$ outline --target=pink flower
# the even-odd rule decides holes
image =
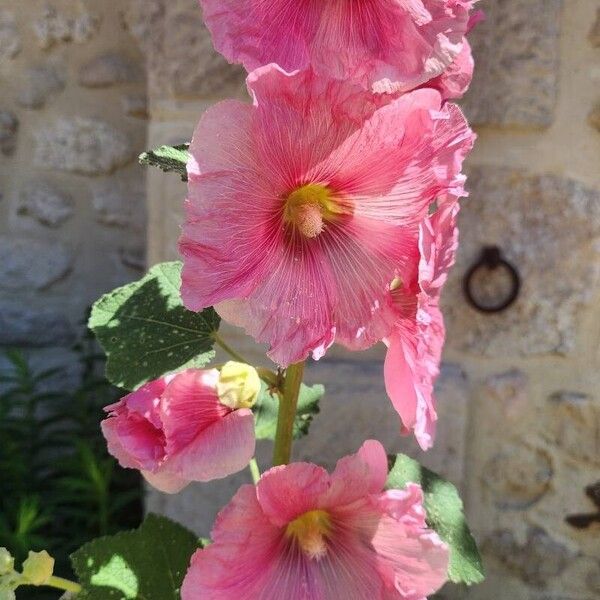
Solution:
[[[476,0],[200,0],[206,23],[212,34],[214,45],[229,61],[243,64],[248,71],[270,63],[277,63],[287,72],[312,66],[321,75],[338,79],[353,79],[378,93],[406,92],[441,74],[460,53],[469,24],[469,12]]]
[[[249,485],[242,486],[228,506],[221,511],[212,532],[213,544],[195,553],[182,587],[182,600],[366,600],[421,600],[441,587],[446,580],[449,551],[438,535],[426,526],[422,491],[418,485],[410,484],[403,490],[383,490],[387,475],[387,462],[384,449],[378,441],[367,441],[358,452],[339,461],[332,476],[320,467],[307,463],[297,463],[274,468],[264,474],[256,487]]]
[[[458,203],[454,200],[442,204],[435,214],[425,219],[420,228],[419,245],[421,256],[417,274],[393,291],[398,317],[394,332],[386,341],[388,348],[384,369],[386,389],[395,408],[401,417],[404,434],[413,431],[422,449],[427,451],[433,444],[437,417],[433,393],[434,384],[438,375],[445,334],[443,318],[439,305],[440,294],[449,270],[454,263],[458,241],[458,230],[456,226],[456,218],[459,208]]]
[[[213,304],[225,319],[244,328],[259,341],[271,344],[269,356],[283,366],[305,359],[310,353],[318,359],[335,340],[352,349],[366,348],[389,335],[396,319],[389,285],[396,276],[403,277],[417,258],[417,225],[427,214],[429,205],[441,194],[463,195],[464,177],[460,173],[462,161],[472,144],[473,136],[457,106],[443,105],[438,91],[419,90],[395,99],[379,97],[348,83],[322,79],[309,70],[288,75],[273,64],[253,72],[248,79],[255,106],[235,101],[221,102],[204,113],[192,140],[186,219],[179,248],[184,259],[181,294],[188,309],[198,311]]]
[[[207,481],[225,477],[246,467],[254,454],[255,444],[253,414],[248,408],[234,410],[221,402],[218,395],[219,373],[216,369],[208,370],[190,369],[180,373],[150,382],[105,409],[109,416],[101,424],[110,452],[123,467],[139,469],[150,484],[163,492],[176,493],[192,481]]]

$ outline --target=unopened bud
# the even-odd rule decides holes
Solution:
[[[4,547],[0,547],[0,576],[8,574],[14,572],[14,559],[8,550]]]
[[[35,552],[30,551],[28,557],[23,563],[23,568],[22,577],[29,584],[37,586],[46,584],[53,574],[55,560],[45,551]]]
[[[217,392],[221,403],[233,409],[250,408],[255,404],[260,392],[261,385],[259,376],[256,370],[251,366],[246,364],[230,361],[222,367],[217,385]]]

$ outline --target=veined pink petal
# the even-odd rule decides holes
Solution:
[[[240,409],[229,413],[215,422],[202,432],[185,447],[168,459],[167,463],[170,469],[179,474],[184,478],[194,481],[210,481],[214,479],[220,479],[244,469],[253,457],[255,449],[254,420],[252,412],[248,409]]]
[[[319,507],[322,500],[330,488],[330,477],[325,469],[309,463],[293,463],[283,467],[275,467],[264,473],[257,485],[257,497],[264,514],[277,526],[282,526],[308,511]],[[302,489],[302,494],[295,493],[297,489]]]
[[[200,0],[206,23],[212,34],[214,45],[229,61],[242,63],[250,71],[270,63],[277,63],[288,72],[313,66],[319,74],[328,78],[353,79],[379,93],[406,92],[441,74],[461,51],[464,38],[469,26],[469,13],[474,1],[457,2],[453,0],[299,0],[292,2],[288,0]]]
[[[257,486],[244,485],[219,515],[212,532],[213,543],[194,555],[182,587],[182,600],[235,600],[242,598],[257,600],[355,600],[423,600],[445,583],[449,552],[436,534],[426,527],[422,493],[418,486],[410,483],[405,490],[382,491],[385,480],[385,454],[379,442],[367,441],[356,455],[341,460],[331,477],[320,467],[304,463],[276,467],[265,473]],[[360,474],[364,475],[366,485],[357,479]]]
[[[396,276],[407,277],[418,256],[418,225],[437,196],[464,194],[460,168],[473,136],[459,110],[444,104],[436,90],[420,90],[397,99],[378,97],[350,83],[322,79],[310,70],[289,75],[273,64],[251,73],[247,81],[255,102],[252,108],[228,101],[211,108],[201,120],[192,142],[186,220],[179,248],[183,257],[182,296],[187,307],[196,311],[215,304],[221,315],[246,329],[256,340],[270,344],[269,356],[284,367],[312,355],[318,359],[335,340],[352,349],[365,349],[391,333],[396,318],[389,286]],[[310,186],[321,191],[323,204],[311,204],[314,218],[323,220],[311,236],[303,234],[287,212],[289,198]]]

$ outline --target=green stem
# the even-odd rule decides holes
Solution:
[[[47,586],[66,591],[71,592],[76,594],[82,591],[82,586],[77,583],[60,577],[52,576],[46,583]]]
[[[286,370],[283,388],[283,392],[280,396],[277,427],[276,431],[273,461],[274,466],[286,464],[290,462],[293,437],[293,427],[297,409],[298,399],[304,371],[304,362],[300,362],[289,366]]]
[[[259,467],[256,458],[252,458],[248,466],[251,473],[252,479],[254,484],[256,485],[260,479],[261,475]]]

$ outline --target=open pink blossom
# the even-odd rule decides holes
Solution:
[[[213,544],[195,553],[182,587],[182,600],[378,600],[422,600],[440,588],[446,580],[449,551],[438,535],[426,526],[422,491],[418,485],[410,484],[404,489],[383,491],[388,469],[385,451],[379,442],[367,441],[356,454],[341,459],[332,475],[314,464],[297,463],[271,469],[263,475],[256,487],[249,485],[242,486],[230,503],[220,512],[212,532]]]
[[[445,335],[444,321],[439,304],[441,290],[447,278],[448,271],[454,263],[458,244],[458,230],[456,226],[456,217],[459,209],[457,201],[443,202],[436,212],[425,220],[420,227],[419,246],[421,256],[417,272],[414,277],[399,285],[393,292],[398,318],[393,334],[386,341],[388,348],[384,369],[386,390],[401,418],[404,434],[413,431],[422,449],[427,450],[433,445],[437,416],[433,393],[434,384],[438,375]]]
[[[194,133],[188,166],[189,188],[180,251],[184,259],[181,295],[188,309],[199,311],[212,304],[225,319],[243,327],[259,341],[270,344],[269,356],[283,366],[305,359],[310,353],[318,359],[335,340],[351,349],[364,349],[389,335],[396,319],[389,285],[395,277],[403,277],[419,257],[416,242],[418,224],[427,214],[429,205],[441,194],[463,195],[464,178],[460,173],[463,158],[472,145],[473,135],[456,105],[443,104],[438,91],[421,89],[395,99],[379,97],[349,83],[322,79],[309,70],[288,75],[273,64],[252,73],[247,80],[255,105],[226,100],[207,110]]]
[[[242,63],[248,71],[270,63],[278,63],[284,70],[291,71],[312,66],[319,74],[339,79],[352,79],[378,93],[406,92],[441,74],[461,52],[469,22],[469,12],[476,0],[200,0],[206,23],[212,34],[214,45],[230,62]]]
[[[163,492],[176,493],[192,481],[206,481],[222,478],[245,468],[254,454],[255,444],[253,415],[249,409],[234,410],[220,402],[217,390],[220,374],[216,369],[208,370],[191,369],[150,382],[105,409],[109,416],[101,424],[111,454],[117,458],[122,467],[139,469],[149,483]]]

